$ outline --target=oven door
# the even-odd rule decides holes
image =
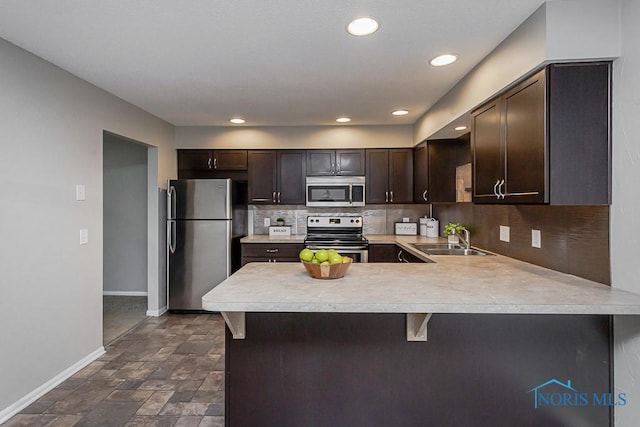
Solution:
[[[339,254],[344,256],[348,256],[352,258],[354,262],[363,263],[368,263],[368,249],[364,248],[355,248],[346,246],[342,247],[338,246],[326,246],[324,245],[320,246],[310,245],[306,245],[307,248],[312,250],[325,249],[335,249]]]

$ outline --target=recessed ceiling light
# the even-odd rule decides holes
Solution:
[[[244,124],[245,122],[246,121],[242,118],[238,118],[233,118],[229,120],[231,123],[236,124]]]
[[[359,36],[364,36],[369,35],[375,32],[379,27],[378,23],[375,19],[368,17],[363,17],[354,20],[348,24],[347,29],[350,35]]]
[[[457,60],[457,56],[452,54],[444,54],[439,56],[438,56],[430,60],[430,64],[433,66],[441,66],[448,65],[456,61]]]
[[[457,131],[466,130],[467,128],[467,126],[458,126],[453,129]]]
[[[336,119],[336,122],[341,123],[347,123],[351,121],[351,118],[345,117],[340,117]]]
[[[400,109],[392,112],[391,114],[395,116],[401,116],[408,115],[409,113],[409,111],[404,109]]]

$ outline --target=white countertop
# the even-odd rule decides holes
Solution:
[[[267,243],[265,244],[274,243],[304,243],[305,235],[278,236],[260,235],[251,235],[243,237],[240,241],[242,243]]]
[[[545,314],[640,314],[640,295],[612,288],[601,284],[498,255],[468,257],[446,256],[430,256],[436,263],[389,264],[385,263],[352,264],[344,278],[333,280],[320,280],[309,277],[301,263],[249,263],[203,297],[203,308],[210,311],[233,312],[291,312],[464,313]]]

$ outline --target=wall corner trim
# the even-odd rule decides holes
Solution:
[[[103,291],[103,295],[106,296],[130,296],[147,297],[149,292],[145,291]]]
[[[106,349],[101,345],[99,348],[72,365],[51,379],[35,389],[12,404],[4,409],[0,410],[0,424],[2,424],[58,385],[104,354]]]
[[[159,317],[166,313],[167,311],[167,306],[164,306],[159,309],[155,310],[147,310],[146,315],[148,316],[155,317]]]

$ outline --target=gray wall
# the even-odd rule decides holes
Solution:
[[[637,258],[640,239],[640,203],[638,185],[640,181],[640,144],[636,127],[640,113],[640,86],[637,81],[640,74],[640,28],[637,21],[640,16],[640,3],[636,0],[621,0],[621,19],[622,55],[614,64],[614,74],[613,199],[611,210],[611,238],[612,286],[640,293],[640,265]],[[640,316],[617,316],[614,321],[615,388],[617,392],[626,392],[629,403],[623,407],[616,408],[616,426],[637,426],[640,415]]]
[[[413,146],[413,128],[409,125],[404,125],[390,126],[343,126],[257,127],[176,127],[176,148],[215,148],[230,149],[234,148],[253,149],[321,148],[346,148],[409,147]]]
[[[166,186],[166,180],[176,176],[176,165],[173,126],[9,43],[0,39],[0,180],[3,186],[0,214],[0,234],[4,243],[0,247],[0,266],[2,270],[0,308],[0,420],[18,406],[102,352],[102,261],[103,257],[102,220],[102,148],[104,130],[158,147],[155,151],[158,174],[152,181],[155,186]],[[86,201],[75,201],[75,184],[86,184]],[[79,245],[79,231],[82,227],[89,230],[89,244]],[[159,280],[155,292],[157,302],[165,284]],[[156,189],[152,206],[159,208],[159,190]],[[160,231],[156,220],[155,234]]]
[[[105,134],[104,139],[103,162],[103,245],[104,249],[103,260],[103,289],[105,294],[147,294],[147,147],[122,139],[110,134]]]

